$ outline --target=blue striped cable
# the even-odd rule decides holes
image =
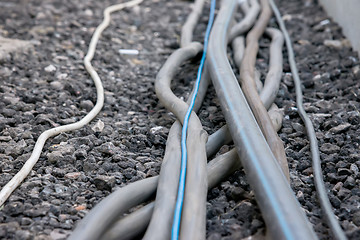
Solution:
[[[209,19],[204,39],[204,47],[202,56],[199,67],[197,73],[197,78],[195,84],[195,88],[194,93],[192,97],[191,102],[185,116],[183,125],[182,129],[181,142],[181,166],[179,184],[175,210],[174,215],[173,223],[172,227],[171,240],[178,240],[180,227],[182,208],[184,199],[185,181],[186,177],[187,157],[187,149],[186,145],[187,131],[189,119],[195,103],[196,97],[198,92],[206,57],[209,37],[212,25],[213,25],[216,5],[216,0],[211,0],[211,3]]]

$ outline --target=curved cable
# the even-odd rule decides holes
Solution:
[[[36,142],[35,146],[31,155],[19,172],[3,187],[0,193],[0,206],[4,204],[4,203],[12,193],[28,175],[38,160],[42,151],[44,145],[47,139],[61,133],[78,129],[89,123],[101,110],[104,102],[104,92],[101,79],[91,64],[91,61],[94,55],[97,43],[100,36],[104,29],[109,25],[110,19],[110,15],[112,12],[120,10],[126,7],[131,7],[139,4],[144,0],[135,0],[111,6],[105,9],[103,22],[98,26],[93,35],[91,40],[87,54],[84,59],[84,64],[86,69],[93,79],[97,93],[97,101],[93,109],[84,117],[79,122],[61,126],[47,130],[41,134]]]
[[[205,2],[205,0],[195,0],[194,4],[192,8],[192,12],[191,12],[182,28],[181,33],[181,37],[180,46],[182,47],[186,46],[190,43],[192,42],[193,32],[198,21],[201,15],[202,10]]]
[[[235,75],[228,59],[226,51],[227,39],[227,34],[236,9],[236,0],[224,0],[219,12],[210,37],[208,53],[207,64],[210,70],[210,75],[220,103],[226,122],[227,122],[236,147],[246,173],[248,181],[255,193],[260,210],[262,211],[264,220],[268,228],[270,237],[274,239],[316,239],[316,236],[298,202],[285,177],[282,173],[280,167],[265,140],[263,135],[253,116],[244,96],[240,88]]]
[[[205,146],[207,138],[207,134],[203,129],[200,120],[194,112],[190,117],[188,129],[189,134],[188,141],[188,163],[189,168],[186,175],[186,185],[185,189],[186,193],[184,199],[184,206],[182,212],[181,237],[190,234],[185,239],[201,239],[205,237],[206,225],[205,221],[206,217],[206,198],[207,194],[206,167],[206,157]],[[182,125],[188,108],[190,106],[172,92],[171,87],[172,78],[178,69],[177,64],[182,62],[186,59],[196,56],[202,49],[202,45],[198,42],[193,42],[187,46],[176,50],[167,60],[156,76],[155,85],[155,92],[161,104],[175,115]],[[168,201],[173,201],[173,205],[167,211],[172,215],[167,221],[169,224],[168,229],[170,229],[168,239],[171,239],[171,226],[173,222],[174,212],[179,183],[181,164],[181,130],[182,126],[179,123],[179,131],[176,130],[178,144],[174,145],[171,153],[173,156],[177,152],[175,156],[178,161],[171,160],[175,166],[171,169],[179,170],[173,173],[178,177],[176,178],[170,177],[173,182],[175,178],[174,193],[172,195],[173,187],[168,189],[172,197]],[[167,205],[162,204],[159,209],[163,210]],[[171,154],[167,150],[165,154]],[[169,149],[167,144],[166,149]],[[177,63],[175,65],[175,58]],[[173,133],[172,128],[170,131]]]
[[[95,240],[102,239],[101,236],[115,220],[129,209],[149,199],[153,194],[158,182],[158,177],[156,176],[137,181],[117,190],[105,198],[94,207],[82,220],[68,239],[69,240]]]
[[[273,28],[266,28],[265,33],[271,38],[271,42],[269,50],[270,52],[269,66],[269,70],[266,76],[264,83],[264,87],[259,95],[266,109],[269,109],[272,104],[275,100],[279,89],[282,76],[283,68],[283,56],[282,51],[284,43],[284,38],[282,33],[280,30]]]
[[[185,116],[182,130],[181,145],[182,154],[181,159],[181,170],[180,175],[178,192],[175,211],[174,216],[174,221],[172,227],[171,240],[177,240],[179,237],[179,233],[181,218],[181,213],[183,204],[184,196],[185,184],[186,170],[187,160],[186,139],[187,129],[189,120],[195,101],[199,87],[201,77],[206,57],[207,52],[208,40],[210,33],[211,28],[214,20],[214,15],[216,3],[216,0],[212,0],[211,3],[209,19],[204,39],[204,47],[203,54],[201,59],[199,68],[197,73],[197,77],[193,96],[187,112]]]
[[[271,120],[263,103],[256,89],[255,74],[255,69],[256,57],[259,47],[258,41],[263,34],[270,19],[272,14],[270,6],[267,0],[260,0],[262,8],[259,18],[251,30],[246,37],[246,46],[244,55],[240,67],[239,65],[240,73],[240,77],[239,81],[244,94],[256,120],[262,131],[269,146],[280,165],[288,181],[290,180],[288,165],[283,144],[272,125]],[[275,64],[271,64],[271,70],[274,70],[274,66],[279,69],[282,69],[282,65],[276,65],[282,63],[276,62]],[[268,71],[267,78],[270,76],[272,71]],[[265,90],[269,88],[268,81],[267,81]],[[277,55],[271,54],[270,58],[274,58]],[[279,70],[275,70],[276,73]]]
[[[133,212],[114,223],[102,237],[101,235],[101,239],[114,240],[121,239],[125,240],[130,239],[136,239],[135,237],[144,231],[149,223],[154,206],[152,202],[144,207],[138,210]],[[235,149],[233,149],[228,152],[224,154],[218,156],[207,164],[207,170],[208,190],[214,187],[221,182],[225,178],[233,173],[241,167],[241,163],[238,155]],[[93,220],[97,220],[96,218]]]
[[[327,195],[325,186],[323,181],[323,177],[321,167],[320,156],[318,148],[318,143],[313,125],[311,121],[303,107],[303,97],[301,87],[301,82],[296,65],[295,61],[294,52],[292,47],[291,40],[287,31],[279,10],[273,0],[269,0],[270,4],[272,8],[279,25],[284,35],[288,53],[288,58],[295,85],[297,106],[299,114],[303,121],[305,125],[310,144],[311,153],[312,157],[315,185],[318,195],[319,201],[325,217],[333,234],[336,239],[343,240],[347,239],[336,218],[332,210],[330,202]]]
[[[155,90],[159,98],[160,102],[166,102],[164,105],[167,109],[174,113],[179,120],[176,120],[170,129],[166,143],[165,154],[161,166],[154,209],[150,223],[143,238],[145,240],[166,240],[171,238],[171,227],[176,203],[176,199],[179,183],[181,159],[181,135],[182,123],[192,98],[195,87],[195,85],[186,105],[171,92],[171,80],[183,62],[187,59],[197,56],[203,49],[202,45],[193,41],[185,47],[180,48],[171,55],[164,64],[155,80]],[[198,138],[203,130],[199,119],[193,114],[193,121],[190,119],[188,131],[195,134],[194,138],[189,139],[188,145],[196,147],[191,148],[202,152],[202,158],[196,157],[190,153],[191,149],[188,149],[189,153],[189,164],[193,164],[190,169],[197,169],[195,178],[190,184],[194,190],[187,188],[187,191],[202,195],[202,198],[196,197],[195,201],[190,200],[192,207],[205,205],[206,199],[206,193],[201,191],[206,191],[206,182],[204,176],[205,172],[206,154],[204,150],[206,139],[202,140]],[[205,95],[210,81],[208,73],[205,66],[200,84],[198,93],[193,110],[196,113],[200,107]],[[201,219],[203,213],[205,217],[205,208],[201,211],[196,213],[197,217]],[[192,173],[188,171],[187,185],[191,179]],[[204,227],[206,226],[192,218],[198,224]],[[199,168],[204,168],[200,171],[204,174],[199,174]],[[193,46],[198,45],[195,49],[189,46]],[[187,209],[192,214],[196,214],[192,211]],[[186,205],[186,199],[184,199],[184,205]],[[201,179],[205,180],[201,183]],[[183,219],[185,214],[183,211]],[[189,225],[193,226],[190,222]]]
[[[249,8],[244,5],[243,1],[239,1],[241,7],[242,5],[245,13],[248,13],[242,21],[234,25],[231,29],[229,34],[228,41],[231,42],[234,38],[247,32],[253,25],[261,9],[261,7],[258,1],[259,0],[251,0],[250,3],[251,3],[251,7]]]

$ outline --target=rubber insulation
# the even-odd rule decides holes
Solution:
[[[37,162],[39,158],[46,140],[61,133],[76,130],[89,123],[100,111],[104,103],[104,92],[101,80],[94,68],[92,67],[91,62],[95,53],[97,43],[103,31],[110,23],[110,13],[129,7],[133,7],[141,3],[144,0],[134,0],[131,1],[111,6],[104,10],[104,18],[101,24],[96,29],[92,37],[87,54],[84,59],[84,64],[86,69],[92,78],[96,88],[97,96],[97,100],[93,109],[84,117],[78,122],[54,128],[47,130],[41,134],[37,140],[31,156],[20,170],[2,189],[0,193],[0,205],[1,207],[11,194],[21,183],[28,175]]]
[[[204,174],[202,160],[203,155],[206,163],[205,147],[205,143],[201,145],[201,141],[196,141],[198,134],[194,131],[188,130],[188,126],[195,102],[198,91],[207,53],[208,41],[215,15],[216,0],[211,0],[210,12],[207,26],[204,38],[204,45],[203,52],[197,74],[197,78],[195,84],[195,88],[188,108],[184,118],[181,137],[181,166],[179,184],[171,236],[171,240],[184,239],[206,239],[206,202],[207,192],[204,186],[207,186],[206,179],[202,178],[203,174]],[[195,147],[194,155],[198,155],[188,163],[188,150],[190,157],[191,150]],[[189,137],[189,151],[187,148],[187,134]],[[201,131],[205,132],[200,124],[200,135],[203,135]],[[194,145],[190,145],[192,138],[194,136]],[[196,164],[191,161],[196,161]],[[190,167],[187,169],[187,164]],[[198,139],[202,140],[203,138]]]
[[[269,0],[271,6],[278,22],[279,26],[282,31],[284,35],[287,49],[288,53],[288,59],[294,81],[296,93],[296,100],[297,104],[298,112],[303,121],[305,125],[310,144],[311,153],[314,176],[315,185],[317,192],[321,208],[323,212],[324,216],[327,221],[332,232],[335,238],[339,240],[345,240],[347,239],[343,231],[332,210],[323,179],[318,143],[313,125],[305,110],[303,106],[303,96],[301,86],[301,82],[296,65],[294,53],[292,46],[291,40],[287,31],[284,21],[282,20],[280,12],[273,0]]]
[[[257,91],[254,77],[255,71],[256,56],[258,51],[259,46],[258,41],[264,32],[272,14],[271,9],[267,0],[260,0],[262,8],[259,18],[252,29],[247,35],[246,40],[246,46],[244,56],[240,67],[239,65],[240,73],[240,79],[241,87],[249,105],[268,143],[275,157],[279,163],[288,181],[290,181],[288,165],[283,144],[272,125],[271,120],[267,112]],[[276,66],[282,70],[282,64]],[[273,58],[277,54],[272,54]],[[280,52],[279,56],[282,56],[281,51]],[[269,72],[268,76],[271,76]],[[270,86],[267,83],[266,86]]]
[[[226,49],[228,40],[227,35],[236,6],[236,0],[223,0],[222,5],[218,14],[210,37],[208,58],[207,62],[213,84],[220,102],[221,107],[227,122],[242,164],[247,175],[247,179],[253,190],[267,227],[270,236],[274,239],[318,239],[294,195],[281,169],[264,138],[259,127],[256,122],[246,101],[230,65],[227,58]]]

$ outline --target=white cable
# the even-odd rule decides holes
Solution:
[[[40,135],[37,141],[30,157],[21,169],[2,189],[0,193],[0,205],[1,207],[11,194],[28,175],[38,160],[42,151],[42,149],[47,139],[60,133],[78,129],[89,123],[100,111],[104,102],[104,92],[101,79],[91,64],[99,38],[104,29],[109,25],[111,13],[127,7],[132,7],[141,3],[144,0],[135,0],[115,5],[109,7],[104,10],[104,18],[101,24],[96,29],[92,37],[87,54],[84,59],[84,64],[87,70],[94,82],[97,93],[97,102],[93,109],[83,118],[78,122],[54,128],[47,130]]]

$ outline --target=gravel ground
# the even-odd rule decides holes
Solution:
[[[174,117],[159,104],[154,92],[154,81],[156,74],[171,52],[178,48],[181,27],[190,11],[189,1],[147,0],[138,7],[114,14],[111,26],[104,33],[98,45],[93,64],[103,81],[106,99],[103,110],[89,125],[77,131],[60,135],[49,140],[46,144],[38,162],[26,180],[13,194],[0,212],[0,238],[11,239],[63,239],[73,230],[77,222],[98,202],[111,192],[131,182],[158,174],[164,150],[166,138]],[[35,141],[43,131],[52,127],[77,121],[93,107],[96,97],[92,81],[84,69],[82,62],[92,33],[101,20],[104,7],[118,2],[114,0],[97,1],[93,0],[26,0],[8,1],[0,0],[0,36],[27,41],[15,52],[9,53],[0,51],[0,100],[0,185],[4,186],[21,167],[32,151]],[[352,51],[337,25],[329,19],[315,1],[279,0],[279,5],[294,43],[300,75],[303,80],[306,108],[315,126],[320,146],[324,177],[335,212],[350,239],[360,238],[359,181],[360,156],[358,127],[360,123],[359,102],[360,64],[356,54]],[[294,90],[289,67],[285,61],[283,82],[275,103],[284,110],[285,115],[280,135],[285,144],[291,175],[291,185],[318,235],[322,239],[329,239],[328,229],[322,219],[314,188],[308,142],[300,119],[296,111]],[[208,199],[207,227],[208,239],[237,239],[264,232],[264,223],[243,171],[238,171],[226,181],[209,192]],[[222,126],[224,122],[214,91],[211,87],[199,114],[205,129],[210,134]],[[187,97],[196,73],[197,61],[186,63],[174,81],[177,85],[174,89],[178,96]],[[267,65],[269,40],[263,39],[260,45],[261,52],[258,56],[257,67],[265,77]],[[195,38],[201,41],[207,19],[205,15],[197,28]],[[135,57],[118,54],[118,49],[137,49],[141,53]],[[225,152],[232,146],[224,146],[220,152]]]

